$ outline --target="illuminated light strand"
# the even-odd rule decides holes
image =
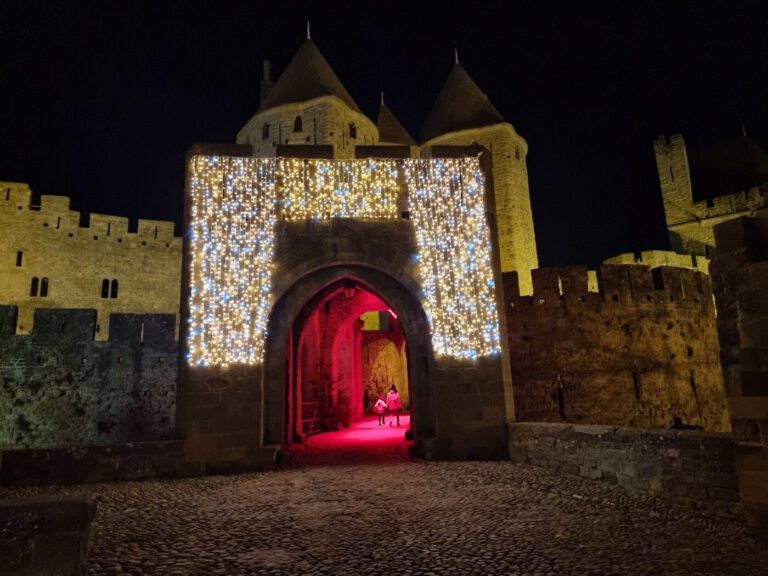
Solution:
[[[265,335],[270,302],[274,249],[275,207],[275,180],[274,159],[212,157],[194,157],[190,164],[191,204],[191,283],[189,329],[189,361],[191,365],[257,364],[262,361]]]
[[[469,359],[500,353],[499,327],[492,262],[492,243],[486,215],[484,179],[477,159],[461,159],[405,160],[404,168],[419,256],[418,269],[432,331],[433,346],[437,354]]]
[[[395,219],[399,217],[397,202],[400,191],[397,180],[398,172],[397,162],[390,160],[366,160],[348,161],[282,158],[277,160],[279,218],[288,221],[311,219],[319,220],[333,218],[380,219]]]
[[[189,333],[189,362],[193,365],[261,364],[263,357],[274,267],[275,223],[278,217],[288,221],[331,218],[398,219],[399,174],[405,175],[419,255],[418,271],[431,328],[434,348],[437,354],[471,359],[499,352],[499,330],[491,256],[490,231],[486,221],[484,180],[477,159],[397,160],[323,160],[211,157],[194,157],[190,164],[191,208],[191,279]]]

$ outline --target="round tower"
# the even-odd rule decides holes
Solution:
[[[354,158],[356,145],[373,145],[378,143],[379,137],[376,125],[363,114],[311,39],[307,38],[280,77],[272,86],[269,67],[265,66],[265,77],[262,83],[262,101],[258,111],[237,134],[237,144],[251,144],[255,156],[263,157],[276,156],[277,146],[294,145],[333,145],[335,158]]]
[[[521,291],[525,294],[532,294],[531,270],[538,267],[538,259],[530,198],[526,158],[528,150],[527,142],[517,133],[512,125],[505,121],[486,96],[459,63],[457,59],[423,126],[420,136],[422,150],[429,154],[432,147],[444,145],[481,145],[490,152],[492,158],[497,224],[502,272],[518,271]]]

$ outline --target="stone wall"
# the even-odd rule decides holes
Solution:
[[[69,209],[69,197],[43,195],[39,206],[32,205],[32,194],[28,185],[0,182],[0,280],[0,304],[18,305],[17,331],[21,334],[31,333],[34,308],[91,308],[97,311],[96,340],[107,340],[109,333],[109,314],[114,313],[158,313],[178,315],[181,279],[182,239],[174,235],[173,222],[139,220],[136,231],[129,231],[129,220],[121,217],[91,214],[88,226],[80,227],[81,213]],[[36,295],[32,295],[33,278],[38,278]],[[109,283],[107,293],[101,292],[104,279]],[[47,288],[42,290],[43,278]]]
[[[668,428],[676,424],[701,426],[710,431],[729,431],[729,425],[722,385],[714,305],[709,278],[704,274],[690,270],[661,267],[652,271],[642,266],[603,266],[598,270],[599,292],[588,292],[586,268],[537,269],[533,273],[534,296],[519,296],[515,274],[504,274],[505,300],[513,387],[517,420],[599,424],[645,428]]]
[[[172,436],[175,426],[175,404],[177,361],[177,344],[174,339],[175,316],[170,314],[141,315],[112,314],[110,340],[95,341],[96,310],[40,308],[36,310],[32,335],[18,335],[14,333],[16,307],[0,305],[0,449],[19,448],[37,448],[153,439]]]
[[[237,133],[237,143],[252,145],[253,155],[259,157],[271,157],[276,155],[277,147],[281,145],[332,145],[334,149],[334,157],[347,159],[355,157],[355,147],[359,145],[373,145],[378,143],[379,138],[378,129],[365,115],[349,108],[342,100],[335,96],[323,96],[309,101],[282,105],[258,113]],[[294,131],[297,116],[301,119],[301,130]],[[354,137],[350,129],[354,126]],[[265,132],[265,126],[270,127]]]
[[[45,575],[68,576],[85,576],[87,572],[87,557],[92,523],[96,510],[95,499],[83,497],[66,499],[40,498],[32,500],[13,500],[0,503],[0,576],[34,576]]]
[[[671,251],[659,250],[652,250],[639,253],[626,253],[611,257],[602,262],[606,265],[638,265],[647,266],[651,268],[666,266],[696,270],[709,275],[709,266],[710,262],[708,258],[700,255],[692,254],[683,254]]]
[[[737,468],[742,504],[752,524],[768,534],[768,210],[762,210],[755,218],[742,218],[715,227],[717,246],[712,264],[712,279],[719,313],[718,322],[725,387],[736,446]]]
[[[510,456],[513,461],[551,469],[561,473],[580,476],[619,485],[627,489],[652,493],[675,499],[695,502],[708,501],[729,509],[735,508],[739,495],[734,466],[733,439],[729,434],[706,433],[697,431],[666,431],[640,430],[603,426],[533,423],[510,423]]]
[[[686,145],[682,135],[676,134],[668,138],[663,135],[653,142],[668,231],[674,248],[702,254],[715,246],[714,226],[731,219],[746,215],[768,197],[768,185],[719,196],[709,202],[705,200],[694,201]]]

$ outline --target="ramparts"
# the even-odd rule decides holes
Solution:
[[[97,311],[97,340],[107,340],[109,333],[109,314],[114,313],[135,313],[142,314],[169,313],[178,315],[180,298],[182,238],[174,235],[174,222],[139,219],[133,231],[127,218],[100,214],[83,215],[70,209],[69,197],[42,195],[38,206],[33,203],[32,192],[27,184],[0,182],[0,285],[0,303],[19,306],[16,333],[28,335],[32,326],[34,309],[39,308],[91,308]]]
[[[674,426],[700,426],[709,431],[726,431],[730,429],[726,411],[712,291],[708,276],[696,271],[666,267],[650,270],[644,266],[603,266],[597,271],[598,292],[588,291],[588,271],[582,267],[539,269],[533,271],[534,295],[520,296],[515,272],[504,274],[506,312],[517,421],[560,422],[651,428],[668,428]]]
[[[15,335],[16,306],[0,306],[0,449],[23,448],[47,448],[71,445],[86,445],[168,438],[174,434],[177,363],[177,344],[174,338],[176,318],[174,314],[112,314],[110,337],[108,341],[95,341],[96,311],[87,309],[35,309],[33,332],[29,335]]]

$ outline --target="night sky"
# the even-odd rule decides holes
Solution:
[[[312,38],[363,111],[375,121],[381,89],[389,106],[415,138],[452,65],[454,44],[464,67],[529,144],[529,179],[541,265],[591,264],[621,252],[668,247],[651,144],[656,135],[682,132],[692,146],[741,134],[742,120],[750,137],[768,150],[768,2],[647,0],[635,2],[560,2],[508,0],[497,2],[256,2],[131,1],[98,3],[3,0],[0,16],[0,180],[28,182],[36,194],[70,195],[73,210],[176,221],[180,232],[186,149],[196,142],[234,142],[236,133],[257,110],[262,59],[270,58],[277,77],[304,39],[306,20],[312,21]]]

